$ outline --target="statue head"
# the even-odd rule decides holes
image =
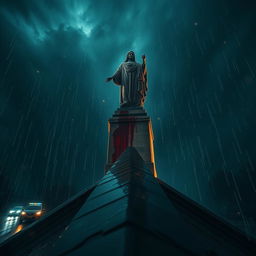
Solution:
[[[135,61],[135,53],[133,51],[129,51],[127,54],[127,56],[125,62],[130,61]]]

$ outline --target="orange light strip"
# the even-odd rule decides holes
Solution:
[[[153,134],[152,123],[150,119],[149,123],[149,127],[148,125],[149,131],[149,135],[150,145],[151,161],[153,165],[153,174],[155,178],[157,178],[157,174],[155,166],[155,162],[154,149],[154,145],[153,140],[154,142],[154,136]]]

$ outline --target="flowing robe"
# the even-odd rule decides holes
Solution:
[[[121,105],[126,106],[143,106],[145,98],[147,89],[147,77],[146,68],[144,64],[140,64],[134,61],[128,61],[121,64],[116,72],[112,77],[115,84],[121,86],[120,91],[120,101]]]

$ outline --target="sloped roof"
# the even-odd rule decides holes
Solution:
[[[223,256],[256,255],[256,246],[255,242],[207,210],[181,194],[158,179],[155,179],[136,150],[131,147],[125,151],[101,180],[87,192],[80,194],[80,201],[76,197],[67,204],[60,207],[58,211],[49,215],[26,230],[22,231],[6,241],[0,248],[0,252],[9,252],[5,255],[112,255],[178,255]],[[76,199],[77,201],[71,215],[69,208]],[[54,220],[62,220],[54,223]],[[50,221],[51,225],[47,225]]]

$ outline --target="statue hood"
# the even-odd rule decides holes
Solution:
[[[129,51],[127,54],[125,62],[132,61],[136,62],[135,61],[135,53],[133,51]],[[129,52],[130,53],[134,54],[133,55],[133,59],[128,59]]]

